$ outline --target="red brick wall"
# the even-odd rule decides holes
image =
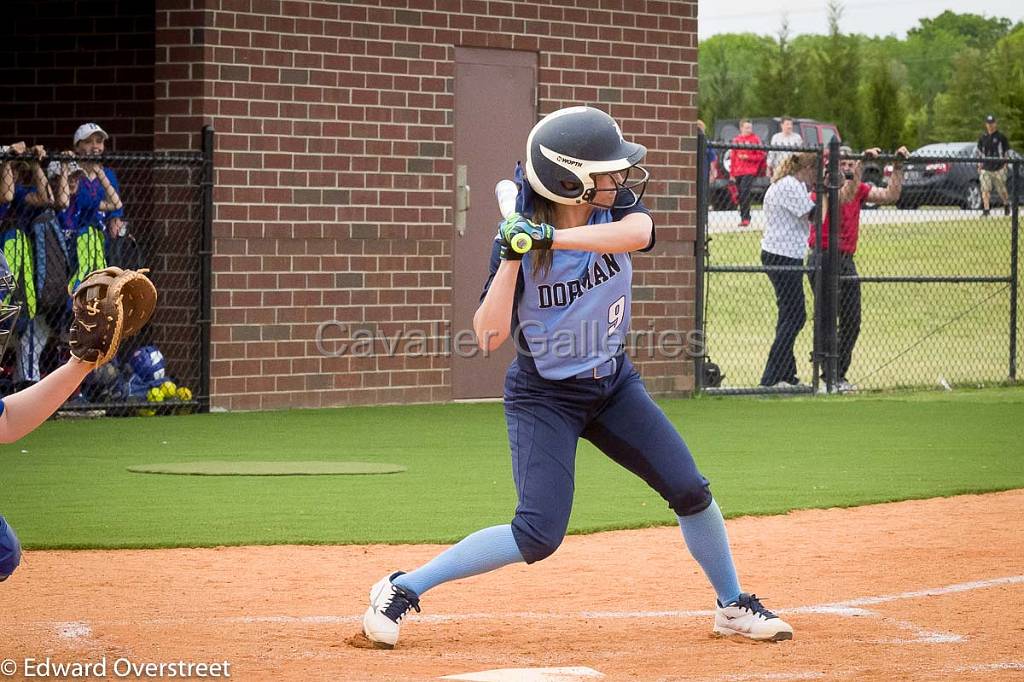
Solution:
[[[543,114],[567,104],[587,103],[602,107],[618,119],[626,135],[649,147],[648,164],[654,176],[647,202],[656,213],[659,243],[654,255],[636,259],[634,328],[692,328],[694,155],[690,150],[696,91],[696,2],[671,0],[554,0],[550,2],[407,0],[367,3],[265,0],[158,0],[155,139],[157,149],[198,148],[200,125],[210,122],[217,130],[212,402],[231,410],[450,399],[449,358],[323,358],[313,343],[318,323],[328,320],[376,325],[382,333],[423,328],[451,317],[450,299],[454,46],[484,47],[539,51],[539,109]],[[680,360],[643,360],[641,366],[649,387],[659,393],[687,390],[692,385],[691,364]]]
[[[58,149],[71,148],[73,131],[83,122],[96,121],[112,136],[110,151],[142,151],[152,149],[155,3],[118,0],[99,2],[64,0],[4,0],[0,14],[0,140],[4,144],[18,140]]]

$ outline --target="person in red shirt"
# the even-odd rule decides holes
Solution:
[[[862,162],[848,157],[855,155],[849,146],[841,146],[840,168],[843,178],[843,185],[839,191],[840,217],[839,250],[840,254],[839,310],[831,310],[831,297],[826,295],[821,307],[821,320],[838,317],[838,375],[831,382],[840,393],[857,389],[846,377],[852,361],[852,354],[861,329],[861,294],[858,274],[854,260],[859,234],[860,211],[864,203],[895,204],[900,197],[903,178],[902,160],[909,156],[907,148],[902,146],[896,151],[897,158],[887,187],[881,188],[862,182]],[[829,209],[826,201],[823,213],[821,258],[824,281],[829,279]],[[819,254],[815,249],[816,231],[812,228],[808,242],[812,250],[808,258],[808,267],[817,268]],[[882,151],[878,148],[865,149],[863,156],[870,158],[877,157]],[[813,291],[815,272],[808,272]],[[824,368],[824,379],[830,380],[827,363]],[[841,279],[847,275],[854,279]]]
[[[738,200],[741,216],[740,227],[750,226],[750,218],[751,188],[756,177],[765,175],[767,154],[764,150],[740,149],[733,149],[730,153],[731,160],[730,173],[736,184],[738,191]],[[740,122],[740,134],[732,139],[732,144],[743,145],[761,145],[762,141],[753,131],[752,122],[743,118]]]

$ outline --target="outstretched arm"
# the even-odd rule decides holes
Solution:
[[[867,196],[867,201],[872,203],[881,204],[895,204],[899,199],[901,192],[903,177],[903,160],[909,156],[909,152],[905,146],[901,146],[896,152],[896,156],[901,157],[895,161],[893,165],[893,171],[886,189],[876,187],[871,190]]]
[[[604,253],[626,253],[644,249],[651,243],[653,220],[650,215],[642,212],[636,212],[626,216],[621,220],[615,222],[555,230],[553,249],[576,250]]]
[[[94,367],[93,363],[87,363],[74,358],[32,386],[2,399],[4,410],[0,415],[0,443],[6,444],[15,442],[32,431],[55,412],[71,395]]]

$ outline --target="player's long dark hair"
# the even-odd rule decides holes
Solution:
[[[556,218],[555,203],[537,193],[533,197],[533,204],[534,210],[532,216],[526,216],[536,223],[545,223],[553,225]],[[543,278],[549,273],[552,266],[553,256],[553,250],[534,251],[531,256],[533,263],[533,274],[535,278]]]

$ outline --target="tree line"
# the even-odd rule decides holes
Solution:
[[[1010,19],[947,11],[935,17],[922,19],[904,38],[844,34],[839,27],[842,11],[840,0],[828,0],[829,34],[791,36],[785,18],[776,35],[720,34],[699,43],[699,115],[712,127],[714,119],[790,115],[837,123],[844,140],[855,147],[876,146],[891,150],[904,143],[912,149],[932,142],[974,140],[983,132],[983,116],[994,113],[1015,149],[1024,149],[1024,22],[1013,23]]]

